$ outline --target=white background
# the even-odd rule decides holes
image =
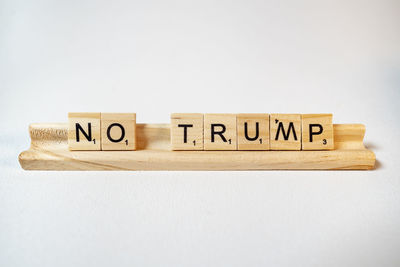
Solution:
[[[0,0],[0,266],[392,266],[400,266],[400,170],[399,166],[400,94],[400,1],[369,1],[147,1],[48,1]],[[168,122],[171,112],[231,112],[334,113],[334,123],[364,123],[367,129],[365,144],[377,154],[377,169],[372,171],[148,172],[23,172],[17,161],[18,154],[29,147],[28,124],[35,122],[66,122],[69,111],[137,112],[138,122]]]

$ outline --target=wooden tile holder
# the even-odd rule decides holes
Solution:
[[[137,124],[137,151],[69,151],[67,141],[67,123],[58,124],[30,124],[31,147],[19,155],[19,161],[23,169],[28,170],[317,170],[340,169],[373,169],[375,165],[375,154],[364,147],[363,141],[366,126],[359,124],[334,124],[335,149],[328,151],[170,151],[170,124]]]

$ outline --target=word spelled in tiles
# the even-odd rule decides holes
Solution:
[[[172,150],[224,150],[228,151],[235,150],[326,150],[334,149],[334,137],[332,119],[332,114],[210,114],[188,113],[172,113],[171,118],[171,144]],[[70,150],[136,150],[136,113],[69,113],[68,145]]]
[[[287,150],[329,150],[334,149],[334,137],[332,119],[332,114],[205,114],[183,113],[175,113],[171,115],[171,144],[172,150]]]
[[[136,150],[136,113],[69,113],[68,116],[69,121],[68,136],[68,144],[70,150]]]

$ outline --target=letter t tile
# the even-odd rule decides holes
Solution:
[[[172,150],[203,150],[203,114],[197,113],[172,113],[171,116],[171,144]]]

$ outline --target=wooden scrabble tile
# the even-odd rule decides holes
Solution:
[[[236,118],[236,114],[204,114],[204,150],[237,150],[237,139]]]
[[[332,114],[302,114],[302,150],[327,150],[334,149],[334,137],[332,119]]]
[[[301,114],[270,114],[270,150],[301,150]]]
[[[69,123],[68,134],[68,145],[70,150],[101,150],[101,133],[100,129],[101,121],[101,113],[69,113],[68,116]]]
[[[172,113],[171,116],[171,144],[172,150],[203,150],[204,146],[203,145],[203,114],[197,113]]]
[[[238,150],[269,150],[269,114],[237,114],[237,144]]]
[[[102,150],[136,150],[136,113],[101,113],[101,130],[102,146]]]

